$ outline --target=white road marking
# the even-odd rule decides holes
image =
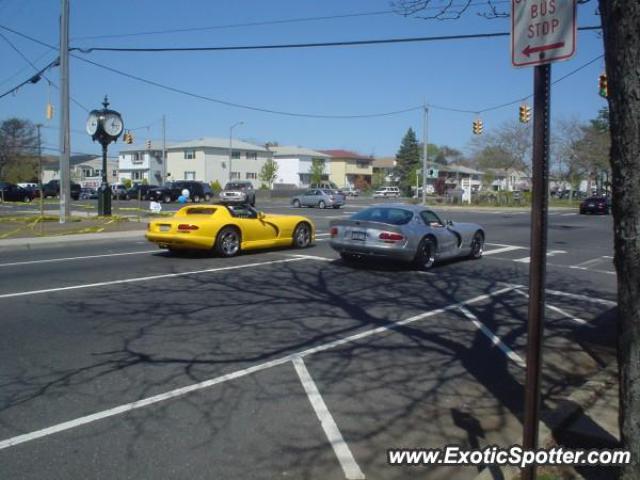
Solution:
[[[352,480],[360,480],[366,478],[356,462],[349,447],[342,436],[340,431],[323,399],[302,358],[297,358],[293,360],[293,364],[307,395],[310,402],[333,449],[347,479]]]
[[[610,306],[617,306],[617,302],[609,300],[584,295],[576,294],[571,293],[562,291],[552,290],[547,289],[546,293],[551,295],[562,296],[578,300]]]
[[[563,213],[565,214],[561,214],[559,215],[564,217],[567,216],[575,216],[578,214],[576,213]]]
[[[26,261],[7,263],[0,264],[0,267],[4,267],[28,265],[34,264],[58,262],[66,261],[90,259],[99,258],[121,256],[155,253],[160,252],[157,248],[153,250],[149,250],[134,252],[128,252],[108,254],[92,255],[87,256],[69,257],[58,258],[37,260],[30,261]]]
[[[547,252],[547,257],[551,257],[556,255],[560,253],[567,253],[567,251],[561,250],[550,250],[548,251]],[[525,258],[516,259],[512,260],[515,262],[526,263],[530,263],[530,257],[523,257]]]
[[[515,250],[525,249],[525,247],[513,246],[506,246],[499,248],[490,250],[486,250],[483,252],[483,256],[485,255],[489,255],[502,253]]]
[[[586,269],[590,266],[601,262],[603,258],[607,258],[605,257],[599,257],[594,259],[593,259],[574,265],[573,265],[568,268]]]
[[[526,365],[524,360],[516,353],[512,350],[498,337],[482,323],[479,320],[473,313],[463,306],[459,307],[459,309],[475,326],[491,340],[493,344],[499,348],[506,355],[520,367],[525,368]]]
[[[607,264],[606,260],[610,260],[614,258],[610,256],[602,256],[597,258],[586,261],[576,265],[569,266],[569,268],[574,269],[588,271],[598,273],[602,273],[612,275],[616,274],[616,270],[604,270],[591,268],[591,266],[602,263],[604,259]]]
[[[325,237],[330,235],[330,233],[328,232],[324,232],[322,233],[316,233],[316,237]]]
[[[560,314],[561,315],[581,325],[587,324],[588,322],[582,318],[576,317],[565,310],[545,302],[545,307]],[[515,292],[529,299],[529,295],[525,292],[521,290],[516,289]]]
[[[86,284],[75,285],[71,286],[45,289],[11,293],[5,294],[0,294],[0,299],[11,298],[63,291],[75,290],[105,286],[122,284],[135,283],[161,279],[178,277],[233,270],[296,261],[304,260],[304,257],[293,258],[246,264],[192,271],[132,278],[126,279]]]
[[[513,245],[496,243],[485,242],[485,245],[488,245],[502,247],[511,247],[515,245]],[[524,246],[522,247],[518,247],[524,249],[528,249],[529,247]]]
[[[335,259],[320,256],[316,256],[299,254],[285,254],[289,257],[292,257],[300,259],[308,259],[326,261],[332,261]]]
[[[65,422],[46,428],[0,441],[0,450],[24,443],[70,429],[151,405],[156,403],[175,398],[260,371],[280,365],[316,353],[327,350],[377,334],[389,331],[396,327],[419,321],[432,316],[467,305],[488,299],[513,290],[520,286],[516,285],[506,287],[489,293],[480,295],[464,301],[434,310],[419,314],[401,321],[393,322],[387,325],[368,330],[296,353],[237,371],[150,397]]]

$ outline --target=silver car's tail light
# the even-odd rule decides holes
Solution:
[[[379,235],[379,239],[384,241],[386,243],[392,243],[404,240],[404,236],[400,234],[396,233],[388,232],[381,232]]]
[[[336,237],[338,233],[338,228],[336,227],[331,227],[329,232],[331,237]]]

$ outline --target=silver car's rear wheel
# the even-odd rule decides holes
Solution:
[[[415,259],[415,263],[418,268],[422,270],[428,270],[432,268],[435,263],[436,246],[434,242],[431,238],[427,237],[422,240],[418,247]]]
[[[483,254],[484,238],[483,234],[478,230],[474,235],[471,244],[471,250],[470,257],[473,259],[477,259],[481,258]]]
[[[300,200],[296,199],[292,202],[293,207],[298,208],[302,207],[301,206]]]
[[[296,248],[305,248],[309,246],[311,242],[311,230],[310,226],[306,223],[300,223],[296,228],[293,235],[293,243]]]
[[[322,200],[320,200],[318,204],[318,208],[324,209],[326,206],[325,202]]]
[[[231,257],[236,255],[240,249],[240,234],[236,228],[230,227],[224,227],[219,233],[216,239],[215,249],[218,254],[224,257]]]

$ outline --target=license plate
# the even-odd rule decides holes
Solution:
[[[159,230],[162,232],[168,232],[170,229],[170,225],[160,225]]]
[[[366,239],[366,232],[357,231],[353,231],[352,234],[352,240],[365,241]]]
[[[594,204],[590,204],[592,203],[588,204],[588,207],[593,207],[596,205]]]

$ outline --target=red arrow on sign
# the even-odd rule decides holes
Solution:
[[[521,52],[528,57],[533,53],[541,52],[561,48],[565,46],[565,42],[559,42],[557,43],[534,47],[532,47],[529,45]]]

